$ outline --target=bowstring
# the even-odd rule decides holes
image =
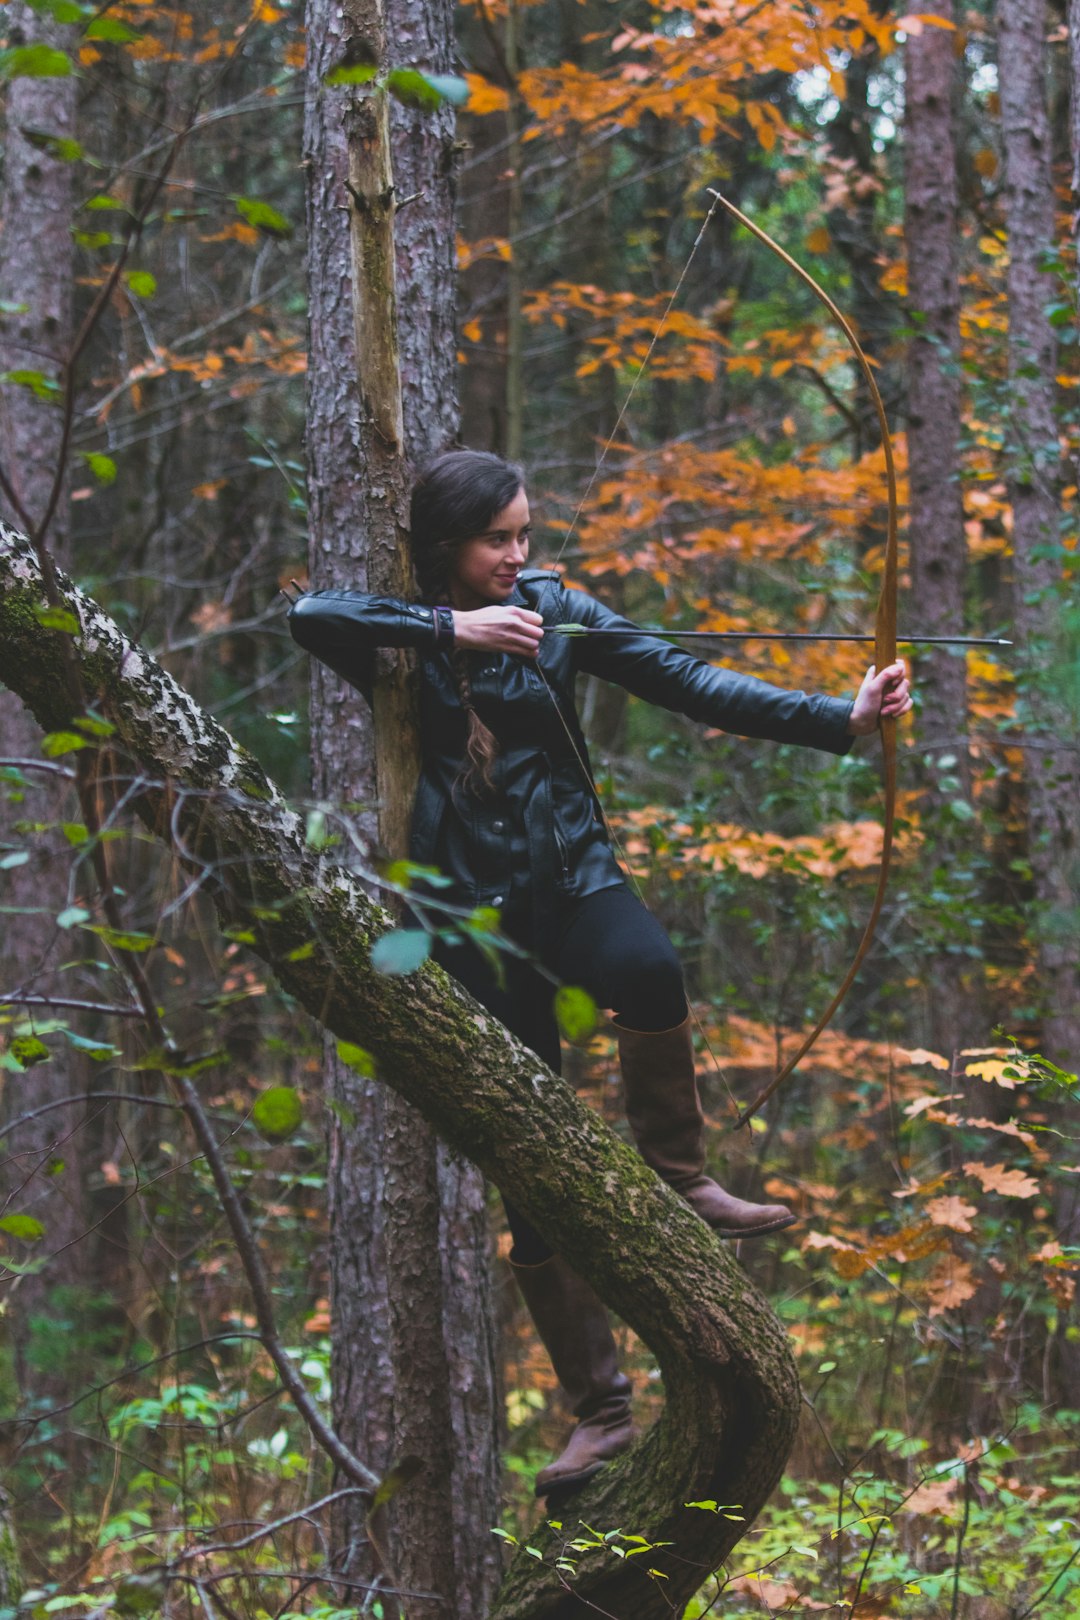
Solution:
[[[543,615],[544,597],[554,584],[554,575],[577,529],[581,516],[625,420],[637,390],[677,301],[701,244],[720,204],[720,197],[713,191],[713,198],[671,294],[618,412],[613,428],[605,440],[591,476],[580,498],[551,567],[553,575],[545,583],[537,599],[536,611]],[[581,772],[592,792],[608,837],[621,862],[633,891],[644,907],[644,894],[628,855],[596,791],[591,772],[543,670],[537,661],[535,668],[548,694]],[[689,1015],[715,1072],[721,1081],[732,1112],[738,1117],[740,1108],[724,1068],[717,1057],[701,1020],[687,997]]]

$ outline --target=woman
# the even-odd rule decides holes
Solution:
[[[493,455],[462,450],[443,453],[423,469],[413,488],[409,529],[420,603],[343,591],[312,592],[296,602],[288,617],[295,640],[369,694],[376,647],[412,647],[419,657],[423,763],[412,823],[412,857],[452,877],[455,902],[499,909],[502,930],[539,961],[507,956],[501,978],[475,948],[440,943],[435,954],[475,997],[557,1071],[560,1063],[559,1035],[552,1009],[551,977],[583,988],[614,1015],[630,1127],[645,1160],[724,1238],[753,1237],[788,1226],[796,1217],[783,1205],[759,1205],[734,1197],[705,1174],[703,1115],[696,1088],[690,1023],[679,963],[665,932],[629,889],[613,855],[594,790],[572,694],[577,672],[601,675],[641,697],[738,735],[800,743],[844,755],[855,737],[912,707],[902,662],[868,673],[854,701],[787,691],[706,663],[633,626],[586,593],[564,587],[555,573],[528,570],[529,508],[521,469]],[[578,1423],[562,1456],[537,1476],[537,1495],[574,1490],[631,1442],[628,1380],[620,1373],[606,1311],[594,1294],[508,1201],[514,1271]],[[566,623],[618,633],[598,636],[544,633]]]

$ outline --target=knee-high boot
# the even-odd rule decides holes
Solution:
[[[608,1461],[631,1445],[630,1382],[618,1369],[616,1348],[605,1307],[591,1288],[558,1254],[537,1265],[525,1266],[511,1262],[513,1273],[577,1422],[563,1454],[538,1474],[534,1492],[539,1498],[580,1487]]]
[[[629,1124],[643,1158],[722,1238],[737,1239],[757,1236],[790,1226],[797,1218],[785,1205],[761,1205],[734,1197],[705,1174],[704,1118],[696,1084],[690,1016],[680,1026],[661,1032],[639,1032],[616,1025]]]

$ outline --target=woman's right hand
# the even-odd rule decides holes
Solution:
[[[532,659],[536,659],[543,634],[543,620],[540,614],[524,608],[496,604],[473,610],[453,610],[455,647],[477,650],[508,653]]]

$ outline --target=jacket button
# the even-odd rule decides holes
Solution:
[[[504,897],[501,895],[495,895],[492,900],[492,905],[499,906],[504,903]]]
[[[493,822],[493,830],[498,833],[504,832],[505,824],[503,820],[497,820]]]

